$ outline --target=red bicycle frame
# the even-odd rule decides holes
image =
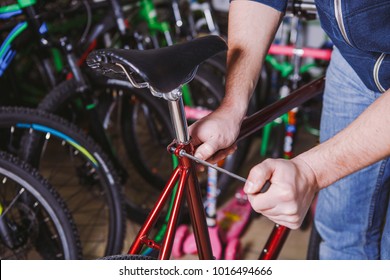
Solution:
[[[143,246],[145,245],[153,249],[159,250],[159,254],[158,259],[169,259],[172,249],[176,228],[179,218],[180,210],[183,204],[183,199],[185,195],[188,206],[197,246],[199,259],[213,259],[212,250],[206,222],[205,210],[203,206],[202,198],[195,171],[195,163],[191,160],[180,155],[182,150],[192,155],[194,151],[191,141],[184,141],[179,139],[168,147],[168,151],[173,153],[178,157],[179,163],[167,183],[155,205],[140,230],[129,250],[128,254],[140,254]],[[322,93],[324,88],[324,78],[320,78],[296,90],[286,97],[268,106],[254,114],[244,119],[237,142],[256,132],[269,122],[317,95]],[[290,229],[276,224],[258,259],[276,259],[287,237]],[[164,238],[161,244],[157,244],[153,239],[148,238],[174,188],[176,183],[178,183],[178,188],[174,198],[173,209],[172,209]],[[183,101],[180,97],[177,108],[185,119]],[[187,131],[185,126],[183,131]]]

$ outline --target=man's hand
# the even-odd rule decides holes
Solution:
[[[306,162],[298,158],[290,160],[278,159],[268,159],[252,168],[247,179],[249,180],[245,185],[244,190],[247,194],[253,209],[267,217],[276,223],[287,227],[293,229],[299,228],[311,204],[318,189],[315,175]],[[265,193],[259,193],[262,187],[268,179],[272,184]]]
[[[198,121],[189,127],[189,131],[195,148],[195,156],[203,160],[207,160],[211,163],[216,163],[234,152],[237,148],[235,141],[238,135],[241,123],[241,119],[239,118],[235,119],[230,115],[225,112],[216,111]]]

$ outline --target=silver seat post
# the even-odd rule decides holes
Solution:
[[[190,140],[189,136],[187,123],[182,96],[181,88],[176,89],[168,93],[162,93],[152,88],[147,82],[139,83],[135,81],[131,74],[127,71],[124,66],[116,62],[116,65],[120,67],[126,75],[130,83],[136,88],[149,88],[150,92],[155,96],[167,100],[171,118],[171,121],[174,127],[176,139],[180,144],[188,144],[189,140]],[[196,70],[192,72],[192,79],[195,74],[197,68],[194,69]]]
[[[183,100],[181,96],[178,99],[174,100],[168,100],[168,105],[170,113],[172,123],[174,127],[175,135],[178,142],[179,143],[187,144],[190,140],[188,130],[187,122],[185,114]]]

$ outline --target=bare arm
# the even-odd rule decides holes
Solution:
[[[265,5],[251,1],[241,0],[236,0],[231,3],[229,13],[227,67],[226,96],[222,104],[222,108],[234,109],[235,114],[241,119],[245,116],[249,100],[256,86],[265,56],[274,37],[283,15],[279,12]]]
[[[390,155],[390,88],[360,115],[352,124],[331,139],[305,153],[301,154],[298,158],[305,161],[311,168],[316,176],[316,180],[320,188],[323,188],[343,177],[361,169]]]
[[[271,159],[266,160],[253,168],[250,172],[245,189],[255,211],[260,212],[275,222],[294,229],[299,227],[313,199],[316,192],[338,180],[375,162],[390,155],[390,88],[369,107],[353,122],[349,126],[327,141],[299,155],[291,160]],[[263,194],[257,194],[266,180],[270,180],[272,184],[269,190]]]
[[[224,151],[223,149],[230,147],[235,141],[242,121],[246,113],[249,101],[257,82],[263,61],[269,46],[273,39],[281,19],[283,15],[276,10],[265,5],[251,1],[243,0],[236,0],[231,3],[229,13],[227,69],[226,95],[220,107],[212,114],[196,123],[190,127],[190,133],[193,139],[193,143],[197,147],[195,155],[203,159],[208,159],[212,162],[216,162],[234,150],[230,149]],[[222,151],[219,155],[211,159],[210,157],[221,149]]]

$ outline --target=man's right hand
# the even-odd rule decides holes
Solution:
[[[237,148],[235,142],[238,135],[241,123],[241,119],[232,117],[232,114],[229,115],[227,111],[222,112],[220,111],[216,111],[199,120],[190,126],[189,130],[195,149],[195,156],[203,160],[207,160],[211,163],[216,163],[234,152]]]

